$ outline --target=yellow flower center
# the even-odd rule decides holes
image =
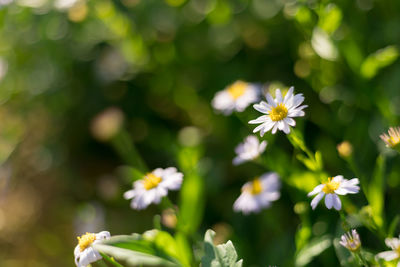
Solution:
[[[232,98],[236,100],[238,98],[242,96],[245,92],[247,87],[248,87],[248,83],[241,81],[236,81],[235,83],[230,86],[229,87],[227,90],[229,94],[230,94]]]
[[[81,236],[82,237],[77,237],[79,244],[80,249],[81,253],[83,251],[93,243],[96,239],[96,234],[87,232],[87,233]]]
[[[280,121],[287,117],[288,111],[286,107],[281,103],[277,105],[277,107],[272,108],[272,109],[269,113],[269,115],[272,121]]]
[[[257,195],[261,193],[263,189],[262,186],[261,180],[259,178],[257,178],[254,180],[253,181],[251,185],[250,192],[252,195]]]
[[[147,173],[143,180],[144,189],[149,190],[157,186],[162,180],[162,178],[153,174],[154,173]]]
[[[334,182],[332,178],[328,178],[328,180],[325,184],[325,185],[322,190],[324,193],[329,194],[334,193],[335,190],[339,188],[340,184],[339,182]]]

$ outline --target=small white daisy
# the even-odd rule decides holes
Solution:
[[[348,232],[342,235],[341,237],[341,241],[338,243],[352,252],[354,252],[358,250],[361,246],[361,241],[359,236],[356,230],[354,229],[350,231],[352,232]]]
[[[97,234],[93,233],[87,233],[77,238],[79,242],[74,251],[75,261],[76,266],[83,267],[87,266],[91,263],[95,262],[103,258],[102,257],[99,252],[94,249],[91,245],[110,238],[110,233],[107,231],[103,231]]]
[[[390,127],[388,131],[388,134],[384,133],[381,136],[380,134],[380,138],[386,143],[386,146],[391,148],[398,149],[400,150],[400,127]]]
[[[329,178],[327,182],[319,185],[315,187],[313,191],[308,194],[309,197],[314,195],[318,195],[311,201],[311,206],[313,210],[314,210],[322,198],[326,195],[325,200],[325,204],[328,209],[330,209],[333,207],[337,210],[341,210],[341,203],[340,199],[337,195],[355,194],[359,192],[360,188],[358,185],[359,183],[359,178],[354,178],[350,180],[344,179],[342,175],[339,175],[332,178]]]
[[[242,187],[242,192],[238,199],[235,202],[233,206],[234,211],[241,212],[246,215],[253,212],[257,213],[261,211],[261,209],[266,208],[270,206],[272,201],[279,199],[280,195],[279,188],[280,190],[280,182],[278,174],[273,172],[263,174],[261,177],[249,182],[245,183]]]
[[[261,124],[252,131],[255,133],[259,131],[261,136],[262,136],[267,132],[272,129],[272,134],[276,133],[278,129],[282,131],[287,134],[290,133],[290,126],[295,126],[296,124],[294,117],[300,117],[305,115],[303,109],[307,107],[307,105],[301,105],[305,99],[302,94],[293,95],[294,87],[291,87],[283,99],[280,89],[276,89],[275,95],[275,99],[267,92],[266,97],[267,102],[262,101],[258,104],[253,105],[254,109],[262,113],[267,114],[261,116],[254,120],[249,121],[249,124]]]
[[[235,149],[237,156],[233,159],[233,163],[234,165],[238,165],[247,161],[253,160],[257,158],[260,154],[264,152],[267,145],[267,141],[263,141],[260,143],[258,138],[254,135],[250,135],[245,138],[244,142],[239,144]]]
[[[386,261],[391,261],[400,258],[400,239],[398,238],[386,238],[385,241],[386,245],[392,249],[392,250],[389,251],[385,251],[377,254],[377,257],[380,258],[384,259]],[[400,267],[400,260],[397,265],[397,267]]]
[[[144,209],[152,203],[160,203],[161,199],[168,194],[168,190],[176,190],[180,189],[183,179],[183,174],[177,171],[176,167],[171,167],[164,169],[158,168],[147,174],[142,179],[138,180],[133,183],[133,189],[128,191],[124,193],[124,199],[132,199],[131,204],[131,208],[138,210]]]
[[[260,90],[256,85],[239,80],[230,85],[223,90],[216,93],[212,101],[213,108],[221,112],[226,115],[230,114],[234,111],[243,112],[250,104],[259,100],[259,96]]]

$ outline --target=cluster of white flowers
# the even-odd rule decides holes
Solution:
[[[273,135],[279,130],[287,134],[291,133],[291,128],[296,125],[295,117],[301,117],[305,115],[304,109],[308,105],[302,105],[305,97],[301,94],[295,94],[292,86],[283,97],[281,89],[276,89],[274,99],[269,92],[265,95],[267,102],[263,101],[253,105],[254,109],[264,114],[256,119],[248,122],[252,124],[260,124],[252,132],[260,132],[261,137],[270,130]],[[140,179],[134,182],[132,189],[124,193],[124,199],[131,199],[131,208],[138,210],[146,209],[152,203],[156,204],[160,203],[162,198],[167,196],[169,190],[179,190],[183,181],[183,174],[177,171],[176,167],[170,167],[165,169],[158,168],[146,174]],[[243,185],[241,194],[233,204],[234,211],[241,212],[245,215],[259,212],[263,209],[270,207],[272,203],[280,198],[280,192],[281,182],[278,174],[274,172],[268,172]],[[242,81],[237,81],[216,94],[211,105],[218,111],[226,115],[230,115],[233,111],[242,112],[252,103],[259,102],[260,88],[253,84]],[[357,194],[360,190],[358,178],[346,179],[342,175],[338,175],[315,187],[307,196],[315,196],[311,202],[311,206],[314,211],[319,203],[325,196],[325,206],[329,209],[341,210],[342,203],[338,195]],[[79,243],[74,250],[75,262],[78,267],[83,267],[102,258],[99,252],[94,249],[92,245],[103,240],[110,238],[110,233],[105,231],[97,234],[93,233],[87,233],[78,238]],[[236,156],[232,161],[235,166],[256,159],[266,150],[267,141],[260,142],[257,136],[249,135],[235,149]],[[358,253],[361,247],[360,235],[354,229],[341,236],[340,244],[351,252]],[[376,257],[389,261],[400,259],[400,238],[388,238],[384,241],[392,250],[379,253]],[[382,134],[381,138],[388,147],[397,149],[400,145],[400,127],[389,129],[388,134]],[[352,150],[351,145],[344,143],[337,149],[345,157],[350,157]],[[396,265],[400,267],[400,262]]]

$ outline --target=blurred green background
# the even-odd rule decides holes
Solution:
[[[192,239],[200,241],[206,229],[213,228],[222,241],[232,239],[245,266],[293,266],[295,254],[315,237],[324,239],[341,234],[338,214],[323,208],[311,212],[306,194],[311,186],[306,183],[309,173],[295,158],[296,153],[283,133],[265,135],[269,143],[264,156],[270,170],[278,171],[284,181],[281,198],[268,209],[257,215],[244,216],[233,212],[232,207],[243,183],[267,170],[253,163],[233,167],[234,147],[255,128],[245,123],[258,115],[250,106],[245,113],[228,117],[215,113],[210,104],[215,93],[236,80],[241,79],[270,87],[295,85],[296,92],[305,94],[306,117],[296,120],[310,149],[321,151],[326,170],[332,175],[342,174],[346,177],[356,177],[345,160],[339,157],[335,146],[346,139],[353,145],[354,161],[366,181],[372,179],[377,155],[382,154],[386,160],[383,174],[385,185],[380,192],[383,228],[387,228],[398,212],[400,175],[399,156],[386,149],[379,136],[388,126],[400,125],[400,65],[398,61],[400,38],[400,2],[396,0],[357,0],[351,1],[239,0],[0,0],[0,266],[73,266],[73,249],[77,243],[76,236],[88,231],[108,230],[113,234],[140,233],[153,227],[153,216],[161,211],[155,204],[144,211],[133,211],[121,195],[131,187],[128,166],[136,163],[126,153],[132,142],[149,168],[176,166],[182,170],[179,160],[186,148],[195,150],[197,168],[204,184],[203,205],[198,211],[202,221]],[[306,266],[339,266],[335,250],[328,240],[327,248]],[[385,250],[382,239],[363,228],[359,228],[363,243],[373,251]],[[360,194],[352,198],[357,208],[366,205],[365,197]],[[123,138],[117,142],[109,138],[115,131]],[[171,193],[171,199],[176,202],[179,193]]]

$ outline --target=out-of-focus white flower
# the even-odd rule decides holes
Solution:
[[[282,131],[287,134],[290,133],[290,126],[295,126],[296,124],[294,117],[300,117],[305,115],[303,109],[307,107],[307,105],[299,106],[303,103],[304,99],[302,94],[293,95],[294,87],[291,87],[283,99],[280,89],[276,89],[275,96],[276,96],[275,100],[269,93],[266,94],[266,98],[267,102],[262,101],[258,104],[252,105],[256,110],[267,115],[261,116],[254,120],[249,121],[250,124],[261,124],[252,131],[255,133],[259,131],[261,136],[262,136],[267,132],[272,129],[272,134],[275,134],[278,129]]]
[[[101,141],[106,141],[110,139],[116,135],[120,130],[122,126],[124,119],[124,115],[122,111],[118,108],[114,107],[111,107],[106,109],[100,113],[92,120],[91,125],[91,132],[95,138]]]
[[[279,199],[280,195],[279,188],[280,190],[280,182],[278,174],[273,172],[263,174],[261,177],[249,182],[245,183],[242,187],[242,192],[238,199],[234,203],[233,207],[235,212],[241,212],[246,215],[250,213],[256,213],[260,212],[264,208],[270,207],[272,201]]]
[[[400,127],[390,127],[388,131],[388,134],[384,133],[381,136],[380,134],[380,138],[386,143],[386,146],[392,148],[396,149],[400,149]]]
[[[168,194],[168,190],[176,190],[180,189],[183,179],[183,174],[177,171],[176,167],[171,167],[164,169],[158,168],[147,174],[142,179],[138,180],[133,183],[133,189],[128,191],[124,193],[124,199],[132,199],[131,204],[131,208],[138,210],[144,209],[152,203],[160,203],[161,199]]]
[[[386,238],[385,241],[386,245],[392,249],[393,250],[388,251],[385,251],[377,254],[377,257],[384,259],[386,261],[391,261],[400,258],[400,239],[398,238]],[[400,267],[400,260],[397,265],[397,267]]]
[[[361,241],[359,236],[356,230],[354,229],[350,231],[352,232],[348,232],[342,235],[341,237],[341,241],[338,242],[344,247],[353,252],[357,251],[361,246]]]
[[[97,243],[103,240],[110,238],[110,233],[107,231],[103,231],[97,234],[93,233],[87,233],[78,238],[78,244],[75,248],[74,253],[76,266],[80,267],[84,267],[89,265],[89,264],[94,262],[100,260],[102,257],[99,252],[94,249],[92,245]]]
[[[237,156],[233,159],[233,163],[234,165],[238,165],[244,162],[256,159],[260,154],[264,152],[267,145],[267,141],[263,141],[260,143],[258,138],[254,135],[250,135],[245,138],[244,142],[239,144],[235,149]]]
[[[234,111],[242,112],[252,103],[258,101],[260,92],[259,88],[256,85],[239,80],[230,85],[223,90],[216,93],[212,101],[213,108],[221,112],[226,115],[230,114]]]
[[[359,183],[359,178],[354,178],[350,180],[344,179],[342,175],[339,175],[332,178],[329,178],[327,182],[319,185],[315,187],[313,191],[308,194],[309,197],[314,195],[318,195],[311,201],[311,206],[313,210],[315,209],[321,199],[326,195],[325,200],[325,204],[328,209],[330,209],[333,207],[337,210],[341,210],[341,203],[340,199],[338,195],[354,194],[358,193],[360,189],[358,185]]]

